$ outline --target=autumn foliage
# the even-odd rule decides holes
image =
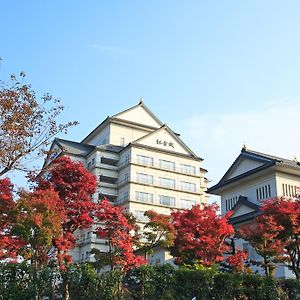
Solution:
[[[173,248],[171,246],[171,254],[176,257],[177,264],[201,264],[207,266],[220,262],[224,259],[224,254],[228,251],[230,246],[226,242],[226,238],[227,238],[234,233],[234,228],[228,223],[229,213],[224,216],[217,215],[218,207],[215,203],[211,205],[193,206],[190,210],[178,211],[174,211],[172,214],[176,235]]]
[[[39,177],[37,189],[42,190],[52,189],[58,194],[59,198],[57,208],[58,213],[62,214],[63,213],[65,217],[61,220],[62,234],[53,240],[53,245],[57,248],[59,261],[63,264],[69,262],[71,259],[67,252],[75,246],[76,238],[73,233],[79,229],[87,228],[93,224],[94,220],[93,220],[95,205],[92,201],[92,196],[96,188],[96,177],[87,171],[81,163],[72,161],[69,157],[60,157],[53,161],[50,167],[47,171],[47,179]]]
[[[16,259],[19,248],[24,244],[23,241],[19,239],[12,235],[12,227],[14,223],[14,216],[13,211],[17,205],[13,200],[13,185],[9,179],[5,178],[0,180],[0,260],[7,259],[15,260]]]
[[[148,221],[144,228],[144,237],[146,238],[146,242],[143,243],[142,249],[146,254],[151,252],[155,247],[169,248],[169,247],[173,246],[175,237],[175,229],[172,220],[172,216],[158,213],[152,210],[150,210],[145,212],[145,216],[148,217]]]
[[[255,219],[252,225],[243,227],[240,231],[240,234],[244,239],[249,241],[253,247],[264,259],[263,267],[268,275],[272,273],[275,267],[274,262],[286,262],[298,279],[300,276],[300,204],[299,199],[282,197],[280,198],[274,198],[264,202],[261,208],[262,215]]]
[[[127,270],[145,263],[144,258],[141,256],[135,255],[134,251],[134,247],[138,245],[139,242],[137,232],[138,229],[134,222],[132,222],[132,217],[126,212],[124,207],[114,206],[107,200],[103,200],[97,205],[95,214],[96,222],[100,224],[95,231],[101,238],[106,239],[108,248],[107,251],[100,253],[95,252],[97,257],[97,253],[99,258],[107,258],[103,260],[106,261],[112,270],[117,268]]]
[[[55,99],[48,93],[38,100],[35,93],[29,84],[23,84],[25,73],[21,72],[19,80],[13,74],[11,77],[11,82],[8,84],[0,81],[0,176],[12,170],[18,170],[29,171],[26,166],[26,159],[40,157],[44,155],[47,147],[56,134],[62,132],[66,133],[69,127],[76,125],[78,122],[68,122],[64,124],[57,123],[57,119],[63,110],[63,108],[59,99]]]
[[[22,192],[19,200],[16,204],[15,211],[15,221],[12,227],[12,234],[23,241],[23,246],[19,248],[18,253],[24,258],[31,261],[31,264],[38,269],[43,265],[47,264],[49,257],[49,253],[53,245],[53,240],[62,236],[61,223],[65,218],[65,214],[63,209],[57,210],[59,203],[59,198],[57,193],[51,188],[47,190],[36,190],[32,192]]]

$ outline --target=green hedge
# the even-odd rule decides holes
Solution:
[[[96,299],[107,300],[190,300],[194,297],[200,300],[300,300],[300,281],[293,279],[282,280],[251,274],[219,272],[213,269],[198,269],[184,268],[174,269],[171,265],[143,266],[125,274],[119,271],[114,271],[103,274],[98,274],[91,264],[78,264],[72,265],[62,273],[50,268],[45,268],[36,274],[30,267],[23,264],[1,264],[0,269],[0,300],[31,299],[37,294],[51,297],[52,294],[60,295],[64,294],[62,278],[67,281],[71,300],[92,300]]]

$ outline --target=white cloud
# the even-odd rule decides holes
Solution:
[[[300,107],[300,100],[283,99],[266,103],[254,108],[250,111],[245,111],[238,113],[218,113],[211,115],[195,115],[191,118],[182,122],[181,130],[184,140],[189,141],[188,144],[205,160],[202,165],[208,169],[208,178],[213,180],[211,184],[216,184],[238,155],[244,143],[251,149],[262,152],[292,159],[296,154],[300,159],[300,142],[299,138],[300,130],[300,123],[299,119]]]

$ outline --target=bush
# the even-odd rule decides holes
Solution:
[[[286,298],[283,299],[293,300],[297,300],[300,299],[300,282],[299,280],[291,279],[285,279],[280,281],[280,285],[284,294],[286,295]]]
[[[125,284],[132,299],[145,299],[149,300],[164,299],[173,299],[170,294],[170,287],[173,281],[174,268],[171,265],[167,264],[166,265],[148,266],[142,266],[133,270],[127,274],[126,279],[126,284]]]
[[[171,265],[143,266],[139,267],[125,274],[117,270],[98,275],[93,266],[89,264],[78,264],[70,265],[66,271],[60,272],[54,267],[44,268],[35,274],[30,266],[23,264],[0,264],[0,300],[26,300],[34,299],[36,295],[49,297],[63,289],[64,284],[68,282],[71,300],[92,300],[96,299],[107,300],[191,300],[194,296],[198,300],[300,300],[300,281],[295,279],[280,280],[253,274],[231,273],[220,272],[213,268],[192,268],[182,267],[175,270]],[[67,281],[62,282],[62,278]]]

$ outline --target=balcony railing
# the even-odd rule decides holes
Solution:
[[[96,162],[94,163],[90,163],[92,164],[87,165],[87,169],[91,170],[93,168],[98,167],[96,168],[101,168],[111,170],[117,171],[118,170],[118,166],[116,165],[112,165],[104,163]]]
[[[131,163],[132,163],[145,167],[151,167],[167,171],[179,173],[187,175],[199,176],[196,170],[197,169],[195,166],[195,170],[191,169],[192,170],[187,169],[184,167],[175,167],[159,164],[161,163],[150,163],[150,162],[137,159],[132,159],[129,161],[124,161],[119,163],[119,168],[122,168]]]
[[[169,185],[165,183],[159,181],[153,180],[135,179],[128,178],[128,179],[121,181],[116,185],[120,186],[124,185],[130,182],[133,183],[137,183],[151,186],[165,188],[163,189],[174,190],[178,190],[184,192],[195,193],[199,194],[202,191],[198,188],[192,189],[185,188],[180,184],[176,183],[173,185]]]

